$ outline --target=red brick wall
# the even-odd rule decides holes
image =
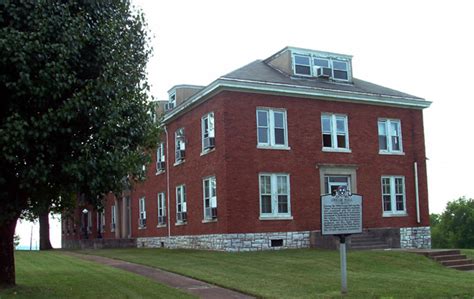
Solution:
[[[147,169],[148,180],[135,187],[131,194],[131,218],[132,237],[168,236],[168,227],[157,228],[157,193],[164,192],[169,197],[171,222],[170,235],[183,235],[221,233],[289,231],[312,230],[320,229],[320,178],[318,164],[344,164],[357,165],[357,193],[364,196],[363,224],[365,228],[421,226],[429,226],[428,200],[422,111],[419,110],[269,95],[224,91],[167,124],[168,137],[167,172],[156,175],[156,152],[152,154],[153,160]],[[259,220],[259,195],[258,176],[259,172],[278,172],[290,174],[291,206],[292,220]],[[256,107],[282,108],[287,109],[288,139],[290,150],[257,149]],[[346,114],[348,118],[350,153],[330,153],[322,151],[321,128],[321,112]],[[405,175],[406,202],[408,217],[382,217],[381,175]],[[378,118],[401,119],[404,155],[379,155],[377,124]],[[203,201],[202,178],[216,175],[217,185],[218,221],[211,223],[203,223]],[[209,112],[214,112],[215,120],[216,146],[214,151],[201,156],[201,117]],[[176,226],[176,185],[186,184],[188,220],[186,225]],[[175,130],[185,127],[186,149],[186,162],[175,167],[174,138]],[[421,224],[416,224],[415,190],[413,164],[418,161]],[[147,229],[138,229],[139,208],[138,201],[144,195],[146,199]],[[115,234],[110,232],[110,208],[113,196],[109,196],[106,208],[106,238],[114,238]],[[166,184],[167,174],[170,180],[169,195]]]
[[[357,183],[358,193],[364,196],[363,224],[365,228],[388,227],[417,226],[416,219],[415,192],[413,168],[413,161],[418,161],[419,172],[420,200],[422,225],[429,225],[428,205],[422,119],[422,112],[418,110],[308,99],[303,99],[280,96],[225,92],[220,95],[225,98],[225,115],[226,145],[228,149],[226,156],[228,174],[227,179],[227,199],[229,203],[229,232],[291,231],[320,229],[320,182],[318,164],[323,163],[357,165]],[[259,172],[281,172],[290,174],[292,220],[259,220],[259,195],[258,176]],[[288,140],[291,151],[281,150],[257,149],[256,122],[256,107],[283,108],[287,110]],[[322,152],[321,112],[346,114],[348,118],[350,153],[334,153]],[[381,175],[405,175],[406,200],[408,217],[382,217],[381,182]],[[379,155],[378,138],[377,124],[378,118],[392,118],[401,120],[404,155]]]

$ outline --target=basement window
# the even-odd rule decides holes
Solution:
[[[272,239],[271,242],[271,247],[282,247],[283,245],[283,239]]]

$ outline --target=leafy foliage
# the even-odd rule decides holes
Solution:
[[[109,191],[120,192],[130,180],[122,180],[127,176],[133,179],[142,177],[142,166],[149,161],[148,151],[156,145],[159,131],[149,114],[152,108],[148,101],[148,86],[146,82],[146,64],[151,51],[147,46],[146,25],[142,14],[131,12],[129,0],[103,1],[9,1],[0,7],[0,95],[0,148],[0,225],[21,212],[25,215],[49,208],[61,210],[74,204],[75,193],[84,194],[86,200],[99,206],[102,196]]]
[[[448,203],[445,211],[440,215],[434,214],[430,215],[431,226],[432,230],[432,245],[436,248],[474,248],[474,199],[467,199],[463,197]]]

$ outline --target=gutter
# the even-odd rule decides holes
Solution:
[[[170,210],[170,193],[169,174],[169,144],[167,127],[165,126],[164,125],[164,129],[166,137],[166,175],[167,195],[167,212],[168,232],[168,237],[169,239],[171,235]]]

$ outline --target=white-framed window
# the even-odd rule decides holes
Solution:
[[[279,109],[273,109],[259,108],[256,110],[257,118],[257,136],[258,146],[269,147],[288,147],[287,119],[286,111]]]
[[[351,180],[350,176],[346,175],[326,175],[324,178],[325,190],[325,194],[333,194],[337,191],[339,187],[344,187],[348,190],[350,191],[351,189]]]
[[[262,173],[259,175],[260,197],[260,218],[287,218],[291,217],[290,200],[290,183],[288,174],[272,173]]]
[[[158,226],[165,226],[166,224],[166,204],[165,193],[163,192],[159,193],[158,193],[157,199],[158,207]]]
[[[217,203],[216,184],[216,180],[215,176],[214,176],[203,179],[203,196],[204,216],[204,220],[211,220],[217,218]]]
[[[202,144],[202,152],[204,152],[213,149],[215,146],[215,132],[214,117],[214,113],[212,112],[203,116],[201,120]]]
[[[402,176],[381,176],[382,198],[383,216],[402,215],[406,215],[406,207],[405,184],[405,178]]]
[[[392,119],[378,119],[378,127],[379,149],[380,153],[403,153],[402,141],[401,124],[400,120]]]
[[[146,212],[145,201],[145,197],[141,197],[139,200],[139,228],[146,228]]]
[[[186,223],[187,221],[187,216],[186,195],[186,190],[185,185],[180,185],[176,187],[176,211],[177,213],[176,218],[176,222],[177,224]]]
[[[310,60],[311,60],[309,55],[305,55],[295,54],[293,55],[294,71],[296,75],[311,76],[311,64]]]
[[[156,169],[157,173],[161,173],[161,172],[165,171],[166,166],[165,161],[165,146],[164,142],[162,142],[158,145],[156,155]]]
[[[176,107],[176,93],[174,92],[169,95],[169,97],[168,102],[165,107],[166,112],[167,111],[172,109]]]
[[[106,213],[97,211],[97,224],[96,222],[97,227],[97,231],[101,233],[103,233],[105,230],[105,214]]]
[[[183,162],[185,158],[185,133],[184,128],[179,128],[175,133],[175,162],[178,163]]]
[[[116,227],[116,205],[112,205],[111,208],[111,232],[114,232]]]
[[[328,150],[349,151],[349,143],[348,122],[347,115],[333,114],[322,114],[321,119],[323,151],[324,149]]]
[[[348,58],[338,57],[330,57],[313,54],[293,53],[293,69],[295,75],[304,76],[322,77],[331,78],[338,81],[350,81],[350,67]]]
[[[88,234],[91,234],[92,232],[92,213],[90,210],[87,214],[87,223],[88,221],[87,228]]]

